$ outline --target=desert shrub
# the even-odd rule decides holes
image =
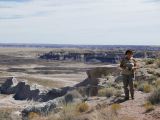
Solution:
[[[115,89],[113,88],[107,88],[106,91],[106,97],[110,97],[114,95]]]
[[[111,87],[112,88],[103,88],[98,91],[98,96],[102,96],[101,97],[103,96],[110,97],[114,95],[115,89]]]
[[[98,92],[98,96],[100,96],[101,97],[106,95],[106,88],[101,88],[103,89],[99,89]]]
[[[156,65],[159,69],[160,65],[160,59],[157,59],[156,61]]]
[[[148,101],[152,103],[153,104],[159,104],[160,102],[160,88],[158,88],[154,90],[152,94],[151,92],[151,94],[148,98]]]
[[[146,71],[150,74],[154,74],[156,73],[152,70],[148,70]]]
[[[153,64],[155,61],[155,59],[146,59],[145,62],[146,65]]]
[[[74,117],[76,113],[75,114],[76,106],[75,104],[68,104],[63,106],[63,110],[61,114],[60,113],[61,119],[59,120],[70,120],[74,118],[72,117]]]
[[[114,82],[114,83],[111,84],[111,87],[115,88],[120,90],[122,87],[122,86]]]
[[[153,110],[154,110],[154,106],[148,101],[143,105],[145,109],[145,112],[149,112]]]
[[[155,75],[158,77],[160,77],[160,72],[156,72]]]
[[[10,113],[12,112],[9,110],[5,109],[3,110],[4,109],[0,110],[0,120],[10,120],[11,118]]]
[[[112,104],[111,107],[111,111],[115,114],[117,115],[119,110],[121,109],[121,105],[119,104]]]
[[[43,118],[43,120],[74,120],[75,116],[79,114],[77,113],[76,108],[76,104],[69,103],[71,104],[65,104],[63,105],[61,110],[59,111],[61,112],[55,113],[54,111],[52,112],[47,116],[46,115],[46,119]]]
[[[155,81],[155,85],[156,87],[160,87],[160,79],[159,79]]]
[[[8,107],[10,108],[5,108],[1,107],[0,112],[0,120],[19,120],[23,119],[19,116],[11,113],[16,111],[17,111],[17,109],[13,108]]]
[[[138,86],[138,82],[136,80],[134,83],[134,88],[137,88]]]
[[[119,97],[121,96],[123,92],[120,90],[116,90],[114,94],[114,96]]]
[[[148,93],[151,92],[152,88],[152,86],[148,84],[144,84],[144,92]]]
[[[40,115],[38,113],[34,112],[30,112],[28,116],[29,120],[33,120],[41,118],[40,117]]]
[[[141,83],[137,88],[138,90],[143,92],[148,93],[152,91],[153,89],[152,85],[150,85],[147,83]]]
[[[148,83],[152,84],[153,82],[153,81],[157,80],[157,76],[151,75],[153,76],[151,76],[147,79]]]
[[[79,104],[76,106],[78,112],[80,113],[88,111],[89,107],[89,105],[87,103],[83,102]]]
[[[65,103],[67,104],[73,102],[74,98],[81,98],[82,97],[80,93],[76,90],[71,90],[73,91],[69,91],[65,96]]]

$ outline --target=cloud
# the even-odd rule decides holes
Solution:
[[[32,17],[36,16],[35,17],[48,15],[54,13],[58,11],[58,12],[65,11],[63,12],[69,11],[69,12],[73,11],[73,12],[77,10],[84,10],[89,9],[89,6],[93,4],[103,2],[103,0],[0,0],[0,19],[10,19],[8,20],[15,19],[21,19],[27,17],[25,18]],[[20,16],[22,17],[19,17]]]
[[[21,19],[37,16],[42,16],[49,13],[48,12],[47,8],[45,8],[43,2],[44,4],[43,0],[0,0],[0,19],[4,20],[5,19],[11,20],[14,19]]]
[[[4,20],[11,19],[19,19],[24,18],[24,16],[18,15],[11,15],[13,16],[9,15],[11,16],[0,16],[0,19]]]
[[[75,43],[79,42],[87,43],[91,43],[94,41],[95,44],[101,42],[101,44],[106,43],[117,43],[113,41],[116,39],[122,41],[129,39],[133,43],[135,39],[139,39],[147,40],[152,39],[159,40],[160,38],[159,34],[160,30],[160,4],[157,2],[152,3],[143,1],[150,1],[148,0],[21,0],[23,1],[17,0],[8,1],[6,0],[0,0],[0,40],[5,40],[12,41],[12,39],[18,41],[18,40],[31,41],[36,40],[39,42],[47,42],[47,40],[53,43],[52,40],[56,43]]]
[[[27,2],[32,0],[0,0],[1,3],[1,1],[4,2]]]

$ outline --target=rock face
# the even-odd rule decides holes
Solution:
[[[50,112],[55,110],[53,109],[55,109],[59,106],[60,106],[61,99],[59,98],[57,99],[46,102],[38,104],[39,105],[30,106],[26,108],[22,111],[22,119],[24,120],[28,120],[29,114],[32,112],[45,116]]]
[[[31,90],[30,85],[29,85],[24,82],[19,82],[17,86],[16,87],[16,91],[14,97],[16,100],[24,100],[29,99],[29,100],[33,99],[34,100],[38,100],[39,99],[39,95],[40,91],[39,89]]]
[[[94,63],[116,63],[120,61],[120,60],[124,55],[124,51],[116,50],[118,51],[96,51],[92,50],[82,51],[84,50],[76,51],[69,51],[64,50],[60,51],[51,51],[47,53],[43,53],[45,54],[39,56],[40,59],[55,60],[73,61],[85,62]],[[157,58],[159,57],[159,53],[156,51],[149,52],[143,51],[138,51],[140,52],[136,51],[138,52],[134,53],[134,58]],[[133,48],[136,49],[138,48]]]
[[[28,120],[28,117],[31,112],[37,113],[37,114],[45,116],[49,114],[48,113],[52,112],[51,111],[56,113],[57,112],[59,111],[61,107],[65,104],[72,103],[77,103],[81,102],[82,98],[82,96],[77,91],[73,90],[74,91],[70,91],[65,95],[61,97],[59,97],[53,100],[47,101],[49,102],[44,102],[36,105],[25,108],[22,112],[22,116],[23,120]]]
[[[15,77],[10,78],[9,77],[3,85],[2,83],[1,89],[1,93],[4,94],[14,94],[14,98],[17,100],[32,100],[36,101],[45,102],[49,100],[56,99],[54,98],[60,97],[66,94],[68,90],[69,91],[70,91],[76,88],[83,87],[84,87],[84,93],[85,93],[89,96],[93,96],[97,95],[98,90],[99,78],[100,78],[104,75],[105,76],[109,74],[114,74],[114,75],[119,73],[117,67],[95,67],[97,68],[93,68],[89,70],[87,70],[88,79],[87,77],[83,82],[77,84],[73,87],[66,87],[58,89],[53,89],[46,91],[45,90],[30,86],[27,82],[23,81],[18,82]]]
[[[37,88],[29,85],[26,81],[21,81],[19,82],[15,79],[17,78],[12,77],[10,78],[8,78],[2,85],[0,90],[2,94],[14,94],[14,98],[17,100],[31,100],[43,102],[54,99],[55,98],[60,97],[66,94],[69,89],[71,89],[71,87],[66,87],[59,89],[55,89],[47,90],[47,91],[43,89]]]
[[[89,70],[87,70],[87,72],[88,78],[76,85],[74,86],[77,87],[85,87],[86,93],[87,95],[92,96],[96,96],[98,93],[98,87],[100,80],[99,78],[103,77],[101,76],[106,76],[110,74],[111,75],[119,75],[120,71],[117,67],[95,67],[97,68],[93,68]]]
[[[76,51],[76,53],[74,52],[59,51],[55,52],[50,51],[49,53],[46,53],[40,56],[39,58],[41,59],[60,60],[72,61],[87,62],[92,62],[96,63],[94,62],[98,63],[96,62],[100,63],[98,62],[105,63],[117,63],[118,60],[119,62],[120,57],[123,56],[124,53],[117,53],[119,54],[112,53],[105,51],[107,52],[100,52],[90,51],[86,52],[88,51],[84,52]]]
[[[54,99],[65,95],[68,91],[72,90],[72,87],[63,87],[65,88],[56,89],[52,89],[47,92],[47,93],[39,95],[39,97],[41,100],[41,101],[45,102],[49,100],[53,100]]]
[[[87,71],[88,78],[94,79],[95,78],[100,78],[104,75],[105,76],[109,74],[115,75],[119,75],[120,71],[117,67],[118,66],[114,67],[115,66],[111,67],[113,66],[109,67],[98,67],[91,69]]]
[[[8,78],[5,82],[5,83],[2,84],[1,89],[1,93],[4,94],[14,94],[16,91],[16,87],[15,87],[18,83],[17,79],[13,77]]]

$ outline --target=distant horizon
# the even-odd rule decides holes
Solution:
[[[126,44],[113,44],[115,45],[111,44],[66,44],[68,43],[64,44],[58,43],[59,44],[53,43],[1,43],[0,41],[0,45],[4,44],[5,45],[69,45],[73,46],[71,45],[76,46],[84,46],[82,45],[87,46],[155,46],[160,47],[160,45],[156,45],[152,44],[154,45],[142,44],[144,45],[140,44],[131,44],[133,45],[129,44],[124,45]]]

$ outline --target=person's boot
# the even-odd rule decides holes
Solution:
[[[134,95],[131,96],[132,100],[134,100]]]
[[[127,87],[125,90],[125,96],[124,100],[127,101],[125,100],[129,100],[129,91]]]
[[[131,97],[133,101],[134,99],[134,91],[131,91]]]
[[[125,100],[129,100],[129,96],[125,96],[124,100],[127,101]]]

